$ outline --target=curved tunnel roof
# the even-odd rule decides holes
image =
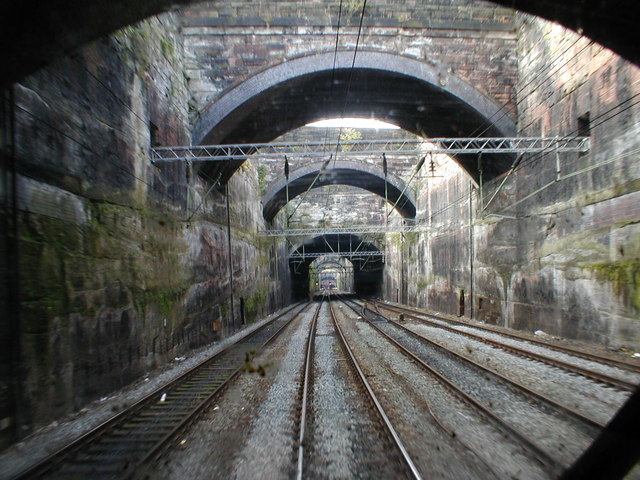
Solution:
[[[331,162],[331,168],[325,168],[325,162],[317,162],[306,165],[291,172],[288,179],[289,190],[289,201],[311,188],[317,188],[328,185],[348,185],[361,188],[385,198],[385,183],[389,202],[396,204],[396,208],[401,215],[406,218],[415,218],[416,208],[414,201],[402,180],[394,175],[387,174],[386,180],[382,169],[363,162],[343,161]],[[270,223],[282,207],[286,204],[287,190],[287,179],[283,176],[271,184],[263,198],[263,217]]]
[[[339,117],[343,115],[379,119],[399,126],[408,131],[426,138],[474,136],[480,134],[491,138],[515,135],[515,125],[499,105],[478,90],[457,77],[424,62],[390,53],[367,51],[359,51],[352,71],[353,51],[337,52],[334,71],[334,52],[309,55],[285,62],[258,73],[229,91],[206,109],[194,127],[193,144],[231,144],[269,142],[289,131],[319,119]],[[483,175],[486,181],[507,171],[513,160],[509,155],[484,155],[483,160]],[[203,165],[209,176],[226,181],[242,162],[224,162],[227,164]],[[474,179],[478,180],[477,155],[457,155],[456,160]]]

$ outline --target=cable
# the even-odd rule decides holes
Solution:
[[[349,78],[341,112],[341,118],[344,118],[345,113],[351,86],[353,78],[353,74],[360,41],[367,1],[368,0],[364,0],[360,17],[358,30],[351,67],[350,70]],[[336,162],[340,144],[340,138],[342,134],[343,127],[341,123],[336,144],[334,163],[334,167]]]
[[[548,82],[553,80],[552,75],[564,67],[568,66],[570,62],[576,62],[580,54],[594,43],[593,41],[588,42],[582,49],[568,60],[554,68],[556,61],[563,56],[584,37],[578,36],[574,42],[561,53],[556,56],[548,65],[541,69],[528,81],[518,89],[515,93],[517,99],[515,105],[516,111],[522,103],[540,88]],[[476,136],[479,137],[485,133],[497,122],[501,120],[509,114],[506,110],[507,105],[505,104],[486,120],[486,127]],[[518,96],[538,78],[543,74],[547,75],[547,78],[545,79],[523,97]],[[482,126],[480,126],[468,136],[473,137]],[[494,122],[490,120],[500,113],[502,113]]]
[[[545,73],[545,69],[549,69],[555,62],[559,58],[563,55],[579,41],[581,37],[578,37],[571,45],[560,54],[546,67],[539,70],[537,74],[532,77],[527,83],[521,86],[515,93],[516,99],[520,96],[518,95],[539,76]],[[478,137],[487,131],[495,122],[491,122],[491,119],[502,112],[504,112],[502,116],[495,120],[496,122],[503,118],[507,115],[506,111],[507,105],[503,104],[500,109],[493,113],[490,117],[486,119],[486,127],[477,135]],[[480,125],[467,136],[472,137],[484,126]],[[515,106],[516,110],[519,103],[517,99]],[[539,39],[538,43],[540,43]]]
[[[516,171],[529,165],[539,158],[543,155],[548,153],[552,153],[560,147],[558,146],[546,151],[537,153],[514,169]],[[596,124],[590,125],[590,129],[595,128],[605,123],[640,103],[640,99]],[[629,102],[635,98],[640,96],[640,92],[630,97],[607,110],[596,117],[593,120],[599,119],[628,102]],[[576,134],[580,131],[577,128],[568,134],[567,137],[573,136],[571,139],[579,138]]]
[[[341,118],[344,118],[347,104],[353,79],[353,74],[361,36],[364,17],[366,9],[367,0],[364,0],[360,16],[359,24],[355,47],[346,90],[341,112]],[[333,167],[336,165],[343,127],[341,122],[335,147]],[[328,206],[328,195],[323,213],[323,222],[325,217]],[[334,73],[335,71],[335,62],[334,64]]]
[[[336,69],[337,57],[339,42],[339,35],[341,23],[343,0],[340,0],[336,33],[334,52],[332,71],[330,89],[330,97],[333,97],[333,94],[335,86],[335,77]],[[323,151],[326,150],[326,145],[328,141],[328,133],[329,129],[327,127],[325,130],[325,137],[323,143]],[[323,99],[323,107],[326,106],[326,96]]]
[[[521,99],[517,104],[518,106],[527,99],[537,90],[543,86],[547,87],[546,83],[552,81],[553,79],[552,77],[548,77],[548,78],[537,86]],[[586,49],[594,44],[592,40],[582,49],[573,56],[570,61],[573,63],[577,63],[580,57]],[[525,130],[534,123],[533,121],[528,124],[520,128],[521,132]],[[570,62],[567,62],[551,73],[555,74],[560,68],[568,66]],[[556,99],[554,102],[548,105],[548,109],[554,106],[559,102]]]
[[[353,73],[361,35],[367,0],[364,0],[360,18],[359,26],[354,53],[350,70],[350,75],[345,96],[342,109],[341,118],[343,118],[347,103],[353,76]],[[309,188],[303,193],[301,198],[294,210],[288,217],[289,221],[293,215],[304,200],[304,198],[311,189],[321,174],[324,169],[324,166],[318,173]],[[335,169],[340,144],[340,139],[343,128],[341,124],[338,134],[333,165]],[[334,54],[334,61],[332,77],[333,79],[335,75],[338,41],[338,35],[336,35],[336,44]],[[323,213],[323,220],[326,213],[328,206],[328,196]],[[340,14],[342,9],[342,0],[341,0],[340,7]],[[332,80],[332,88],[334,83]],[[328,136],[328,130],[326,132]]]

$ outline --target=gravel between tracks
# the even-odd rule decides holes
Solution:
[[[533,353],[538,354],[557,359],[566,363],[625,380],[632,383],[640,384],[640,373],[631,372],[614,366],[604,364],[559,351],[551,348],[503,336],[496,333],[468,326],[460,325],[452,325],[437,319],[429,318],[433,321],[439,324],[443,324],[460,331],[470,333],[481,336],[488,339],[498,341],[507,345],[517,347]]]
[[[590,379],[544,363],[523,357],[452,332],[418,323],[406,323],[406,327],[427,338],[502,374],[537,391],[557,400],[561,404],[579,411],[602,423],[606,423],[629,396],[629,392],[623,392]]]
[[[250,432],[244,444],[240,447],[236,458],[234,471],[229,478],[247,479],[252,478],[292,478],[294,471],[294,450],[297,441],[295,434],[297,427],[295,423],[298,393],[300,386],[305,354],[305,348],[307,337],[315,307],[304,313],[299,327],[294,332],[287,345],[274,380],[269,389],[264,402],[257,408],[257,415],[253,418]]]
[[[429,479],[521,479],[549,479],[553,476],[513,442],[462,402],[398,351],[366,322],[354,320],[355,314],[345,308],[339,322],[346,336],[352,341],[355,353],[376,392],[419,468]],[[429,411],[456,437],[452,438],[436,425]]]
[[[433,317],[425,313],[409,312],[419,317],[426,317],[431,322],[461,331],[504,343],[510,346],[514,346],[531,352],[560,360],[566,363],[615,377],[636,384],[640,384],[640,373],[630,371],[617,367],[559,351],[555,349],[523,340],[512,338],[476,326],[449,322],[443,319]],[[561,339],[543,334],[543,338],[549,339],[561,343],[565,343],[581,349],[591,350],[596,354],[629,361],[621,355],[611,351],[605,351],[605,347],[598,345],[586,344],[568,339]],[[391,318],[397,318],[398,312],[386,310],[391,313]],[[402,308],[401,304],[393,306],[397,308]],[[505,331],[510,329],[502,327]],[[517,332],[523,334],[528,332]]]
[[[299,338],[303,329],[308,327],[313,311],[313,307],[291,324],[270,346],[252,360],[254,366],[261,365],[265,367],[265,376],[244,372],[229,386],[215,403],[182,438],[177,447],[169,448],[161,460],[136,476],[137,479],[170,480],[213,478],[290,478],[290,472],[273,473],[275,462],[292,469],[293,459],[292,441],[294,433],[292,429],[284,435],[289,449],[285,448],[277,458],[270,458],[276,451],[268,444],[271,440],[260,437],[265,444],[260,446],[262,451],[253,450],[254,458],[245,459],[245,455],[252,455],[245,447],[250,443],[250,437],[256,425],[264,414],[264,403],[273,396],[275,391],[282,390],[282,371],[296,349],[304,347],[304,339]],[[290,375],[291,384],[284,388],[294,392],[299,386],[298,371]],[[261,476],[260,462],[270,462],[269,468],[265,472],[265,477]],[[246,476],[235,471],[238,462],[243,462]],[[294,429],[294,415],[291,411],[289,428]],[[284,406],[289,396],[279,406]]]
[[[242,338],[272,319],[272,315],[226,339],[209,346],[190,352],[188,356],[178,359],[162,368],[156,369],[140,380],[121,390],[92,403],[79,411],[39,429],[28,437],[0,453],[0,479],[10,479],[30,466],[58,450],[84,433],[94,428],[128,406],[181,375],[191,368]]]
[[[410,336],[399,327],[389,322],[375,324],[382,330],[389,335],[488,409],[493,412],[560,463],[568,467],[591,442],[598,432],[593,429],[587,429],[575,420],[551,410],[539,402],[533,402],[519,390],[513,389],[502,381],[426,342]]]
[[[353,373],[340,344],[330,317],[329,306],[325,303],[319,316],[316,333],[311,411],[308,420],[308,431],[305,443],[307,447],[304,466],[304,478],[322,479],[383,478],[408,478],[408,471],[392,443],[381,431],[381,427],[375,413],[364,397],[366,393]]]

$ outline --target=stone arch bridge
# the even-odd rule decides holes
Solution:
[[[411,195],[404,181],[392,174],[385,175],[382,169],[362,162],[340,160],[335,162],[317,162],[305,165],[291,172],[289,178],[281,177],[273,182],[263,197],[263,217],[270,223],[284,205],[295,198],[311,189],[331,185],[348,185],[361,188],[388,200],[403,217],[414,218],[416,214],[416,207]]]

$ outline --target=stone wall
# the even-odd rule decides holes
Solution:
[[[256,235],[263,222],[260,214],[257,170],[248,165],[231,179],[227,200],[224,188],[214,187],[185,164],[150,164],[149,146],[189,144],[190,132],[188,117],[190,94],[185,73],[183,46],[174,15],[166,15],[126,28],[112,36],[89,45],[15,86],[15,129],[18,189],[17,212],[19,223],[19,279],[9,279],[20,289],[19,332],[7,342],[18,342],[21,349],[11,360],[20,366],[19,372],[2,371],[2,443],[82,407],[88,402],[124,386],[151,369],[191,350],[219,339],[289,302],[289,280],[284,243],[266,242]]]
[[[314,228],[334,226],[383,224],[385,220],[384,198],[363,189],[346,185],[329,185],[324,187],[314,188],[295,198],[283,210],[279,217],[283,221],[290,216],[289,222],[290,228]],[[362,141],[378,139],[415,139],[415,136],[400,129],[334,128],[303,127],[292,131],[276,140],[276,142],[333,142],[349,140]],[[263,194],[272,183],[284,177],[284,159],[280,157],[271,159],[263,159],[256,163],[262,174],[261,190]],[[388,155],[388,173],[408,182],[419,159],[414,155]],[[345,145],[338,146],[337,159],[348,160],[382,169],[382,158],[378,155],[374,156],[366,155],[351,156],[341,155],[342,149],[349,148]],[[309,161],[305,157],[289,157],[289,161],[291,176]],[[326,155],[336,159],[336,152],[332,151]]]
[[[201,111],[224,92],[263,69],[306,54],[335,51],[340,2],[257,2],[245,0],[234,2],[205,2],[185,10],[183,19],[186,50],[190,53],[187,71],[191,90],[194,94],[194,115]],[[438,0],[408,3],[402,0],[387,0],[367,5],[358,49],[390,52],[424,61],[466,81],[514,113],[514,90],[517,74],[514,11],[487,2],[460,0]],[[362,2],[354,1],[344,3],[340,24],[338,48],[353,50],[356,45]]]
[[[461,292],[465,291],[465,299],[470,293],[470,267],[469,218],[470,214],[469,203],[471,183],[467,174],[451,159],[444,155],[433,155],[434,170],[429,172],[428,165],[423,168],[411,183],[418,210],[416,223],[426,228],[420,232],[403,234],[399,233],[387,234],[385,240],[385,250],[387,254],[384,276],[384,297],[390,300],[425,307],[435,311],[458,314],[460,310],[459,299]]]
[[[518,123],[521,136],[590,136],[591,148],[588,154],[549,152],[522,157],[511,174],[470,190],[469,182],[457,172],[446,182],[418,193],[420,216],[425,221],[435,221],[436,230],[413,237],[390,236],[387,241],[388,255],[385,276],[385,297],[445,312],[470,316],[491,323],[532,331],[541,330],[551,334],[637,350],[640,346],[640,192],[639,107],[634,101],[640,90],[640,71],[602,47],[550,23],[524,16],[519,19],[519,44]],[[464,311],[459,304],[464,290]]]

